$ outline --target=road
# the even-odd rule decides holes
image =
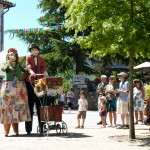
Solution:
[[[148,127],[144,125],[136,125],[136,136],[139,138],[144,139],[143,141],[139,140],[130,142],[125,138],[129,136],[129,130],[121,129],[109,128],[101,129],[99,124],[98,126],[97,123],[99,120],[99,116],[97,111],[88,111],[87,114],[87,118],[85,124],[85,129],[74,129],[77,124],[76,115],[77,117],[77,111],[73,111],[70,115],[66,109],[64,114],[63,112],[63,121],[67,122],[68,128],[68,134],[66,135],[61,134],[59,135],[56,134],[56,131],[50,131],[49,137],[45,136],[42,137],[37,134],[36,135],[37,123],[37,118],[38,117],[34,116],[33,129],[33,133],[29,136],[27,136],[25,130],[24,126],[24,122],[19,124],[19,131],[20,135],[18,137],[13,135],[12,127],[8,137],[5,137],[3,133],[3,125],[1,125],[0,130],[0,149],[5,150],[35,150],[33,149],[40,150],[46,150],[50,149],[59,150],[68,150],[66,149],[75,150],[100,150],[98,149],[105,150],[150,150],[150,132],[148,131]],[[116,123],[120,124],[120,116],[118,118],[118,122]],[[115,140],[114,137],[118,137]],[[125,139],[121,138],[124,137]],[[108,118],[107,121],[108,123]]]

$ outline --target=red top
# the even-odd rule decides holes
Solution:
[[[31,54],[32,55],[27,56],[26,59],[26,66],[29,73],[31,70],[36,74],[45,74],[43,73],[47,70],[46,66],[46,63],[42,56],[38,55],[37,56],[37,67],[35,64],[34,58],[35,56]],[[44,77],[42,76],[38,76],[40,75],[36,76],[34,80],[34,76],[33,78],[32,76],[31,82],[33,83],[34,81],[35,80],[40,79]],[[28,78],[27,76],[26,81],[30,81],[29,78],[30,74],[28,74]]]

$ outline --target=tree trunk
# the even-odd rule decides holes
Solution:
[[[75,58],[76,64],[76,74],[78,74],[83,71],[83,66],[82,68],[83,63],[82,56],[82,51],[80,50],[78,50],[76,54],[76,60]]]
[[[130,124],[129,133],[129,139],[132,140],[130,139],[135,139],[135,133],[134,118],[134,114],[133,99],[133,67],[134,63],[133,65],[134,59],[134,47],[133,47],[128,51],[130,52],[129,61],[129,67],[130,65],[129,72],[130,86],[130,96],[129,111],[129,116],[130,120],[129,118],[130,121],[129,126]]]

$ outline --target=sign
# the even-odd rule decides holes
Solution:
[[[85,77],[86,79],[85,75],[76,75],[74,76],[73,77],[73,83],[74,85],[78,85],[85,84]]]

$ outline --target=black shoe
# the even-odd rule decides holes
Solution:
[[[98,125],[102,124],[102,121],[101,121],[96,124]]]
[[[30,135],[31,133],[32,132],[27,132],[27,135]]]

